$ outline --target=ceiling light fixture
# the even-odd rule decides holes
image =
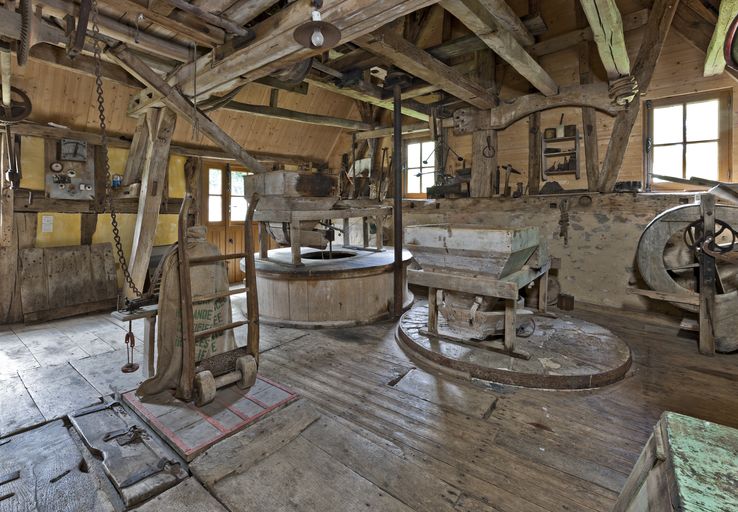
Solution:
[[[312,0],[311,5],[311,21],[305,23],[297,27],[293,34],[294,39],[300,44],[306,48],[327,50],[335,46],[340,41],[341,33],[339,29],[334,25],[328,22],[322,21],[319,10],[322,6],[323,0]]]

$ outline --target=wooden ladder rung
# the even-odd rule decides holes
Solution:
[[[202,337],[222,332],[227,330],[236,328],[251,323],[247,320],[234,322],[220,326],[215,327],[194,333],[194,336],[196,339]]]
[[[195,296],[192,299],[193,303],[198,302],[202,302],[230,296],[238,294],[247,292],[247,287],[241,287],[230,290],[203,295]]]
[[[233,253],[235,254],[217,255],[200,257],[190,258],[188,259],[189,264],[194,265],[210,263],[232,259],[236,259],[245,258],[247,255],[247,253]]]

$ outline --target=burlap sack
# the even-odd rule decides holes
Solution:
[[[182,324],[179,279],[178,257],[176,249],[169,254],[163,264],[158,307],[157,358],[155,376],[144,381],[136,391],[137,396],[143,398],[177,387],[181,373],[182,357]],[[210,264],[191,266],[191,287],[193,296],[212,294],[228,290],[229,286],[227,270],[224,261]],[[228,297],[193,304],[195,332],[232,322],[230,299]],[[195,355],[198,361],[220,353],[236,349],[236,344],[232,329],[223,333],[197,339]],[[187,229],[187,253],[190,258],[216,255],[220,254],[218,249],[205,239],[206,228],[201,225]]]

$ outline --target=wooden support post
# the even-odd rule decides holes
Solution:
[[[250,199],[244,226],[244,251],[246,255],[244,259],[244,284],[247,291],[247,298],[246,303],[247,309],[246,314],[248,323],[247,332],[247,343],[246,347],[249,354],[253,356],[258,366],[259,358],[259,334],[260,330],[259,321],[257,282],[254,253],[253,232],[252,228],[254,213],[258,204],[260,197],[257,193],[253,193]]]
[[[497,144],[497,130],[479,130],[472,133],[472,168],[470,186],[470,197],[491,197],[493,194],[493,183],[498,161],[496,152]]]
[[[176,122],[177,117],[175,113],[167,108],[149,110],[146,114],[149,133],[136,221],[134,231],[131,255],[129,265],[131,276],[138,289],[142,290],[144,285],[150,257],[154,241],[163,194],[167,171],[170,145]],[[134,297],[133,292],[130,288],[126,288],[126,297]]]
[[[438,290],[435,288],[428,288],[428,323],[427,327],[429,332],[436,334],[438,333],[438,309],[437,298]]]
[[[364,248],[370,247],[369,246],[369,231],[368,218],[363,216],[362,220],[362,224],[363,244]]]
[[[98,213],[82,213],[81,216],[81,224],[80,245],[91,245],[92,243],[93,236],[96,230],[98,218]]]
[[[715,346],[713,322],[713,314],[715,313],[716,279],[717,272],[714,258],[700,250],[699,255],[699,290],[700,294],[699,317],[699,352],[704,355],[715,355]],[[715,195],[708,193],[700,194],[700,212],[703,223],[703,236],[708,237],[714,236],[715,230]]]
[[[546,271],[543,275],[539,277],[538,282],[538,310],[543,313],[547,313],[548,291],[548,279],[549,271]]]
[[[6,140],[5,132],[0,133],[0,248],[13,246],[13,233],[14,219],[13,215],[14,207],[14,191],[11,187],[11,183],[7,178],[6,158],[2,157],[7,153],[7,146],[13,142]]]
[[[202,206],[201,201],[202,177],[202,158],[198,157],[188,157],[184,166],[186,193],[192,195],[192,205],[190,209],[190,213],[194,218],[194,224],[199,226],[202,222]]]
[[[136,183],[141,182],[146,158],[146,154],[149,140],[149,125],[147,121],[147,117],[145,114],[138,117],[135,133],[134,132],[122,181],[122,186],[127,186]]]
[[[394,128],[393,139],[393,160],[394,174],[393,191],[393,214],[394,218],[393,233],[394,257],[393,284],[394,317],[398,318],[402,315],[404,291],[403,291],[404,271],[402,257],[403,248],[402,189],[404,160],[403,155],[402,140],[401,87],[398,82],[393,87],[393,104],[394,108],[393,121]]]
[[[300,221],[291,221],[290,224],[290,236],[291,252],[292,264],[296,266],[302,265],[301,260],[301,225]]]
[[[637,80],[640,92],[630,104],[626,110],[618,114],[614,123],[613,130],[603,164],[599,185],[600,193],[612,192],[619,174],[632,130],[638,116],[640,108],[640,95],[647,92],[660,53],[662,49],[678,4],[680,0],[655,0],[651,10],[639,51],[632,69],[632,73]]]
[[[540,183],[542,179],[542,173],[544,170],[542,166],[541,126],[541,115],[539,111],[529,115],[529,152],[528,175],[528,195],[538,195],[540,188]]]
[[[589,191],[597,191],[599,184],[599,160],[597,134],[596,111],[593,107],[582,107],[582,114],[583,136],[585,154],[587,185]],[[579,44],[579,81],[581,85],[591,84],[593,81],[591,67],[591,53],[592,43],[586,39]],[[581,3],[577,2],[576,7],[577,24],[580,28],[586,27],[587,21],[581,6]]]
[[[486,129],[472,132],[472,169],[470,185],[470,197],[491,197],[494,193],[494,184],[498,163],[497,153],[498,139],[497,130]],[[489,91],[493,100],[493,108],[498,105],[497,87],[495,79],[495,68],[496,64],[493,51],[488,50],[477,51],[475,55],[477,67],[477,79],[484,88]],[[482,111],[480,115],[488,115],[488,112]]]
[[[504,328],[504,347],[506,351],[511,354],[515,351],[516,331],[516,313],[517,301],[513,299],[505,299]]]
[[[349,246],[351,245],[350,234],[350,220],[349,218],[345,218],[344,220],[343,218],[343,245],[345,246]]]
[[[375,217],[376,235],[376,241],[375,245],[377,250],[383,250],[383,245],[384,223],[384,215],[379,215]]]
[[[259,232],[259,255],[260,259],[268,259],[268,253],[270,241],[270,236],[267,229],[265,222],[259,222],[258,226]]]

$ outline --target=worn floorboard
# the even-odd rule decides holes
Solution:
[[[41,413],[25,387],[19,376],[15,375],[0,377],[0,436],[6,436],[13,432],[24,429],[45,421],[44,417]]]
[[[636,323],[623,317],[576,311],[576,316],[607,327],[629,344],[633,352],[633,368],[623,381],[601,389],[557,392],[458,381],[420,367],[399,348],[394,338],[394,324],[388,322],[348,329],[308,331],[262,326],[261,374],[297,391],[303,398],[205,452],[193,465],[194,478],[170,491],[173,502],[208,502],[207,489],[232,510],[436,510],[514,512],[574,511],[588,512],[609,510],[661,413],[667,409],[738,428],[738,355],[699,356],[695,340],[662,325]],[[79,386],[83,402],[122,385],[119,368],[123,360],[123,335],[127,326],[102,314],[32,326],[0,329],[0,370],[2,374],[0,435],[55,414],[70,412],[69,392],[59,393],[63,385]],[[142,336],[142,322],[133,322],[134,334]],[[234,321],[243,317],[234,301]],[[143,510],[159,510],[156,500]],[[6,406],[14,409],[10,420],[6,420]],[[53,337],[61,339],[53,352]],[[47,365],[70,362],[55,369]]]
[[[173,488],[168,490],[144,504],[134,509],[137,512],[228,512],[208,491],[207,492],[195,478],[188,478]]]
[[[20,376],[31,397],[45,418],[49,420],[61,417],[75,410],[101,402],[100,393],[68,363],[58,365],[21,371]]]

